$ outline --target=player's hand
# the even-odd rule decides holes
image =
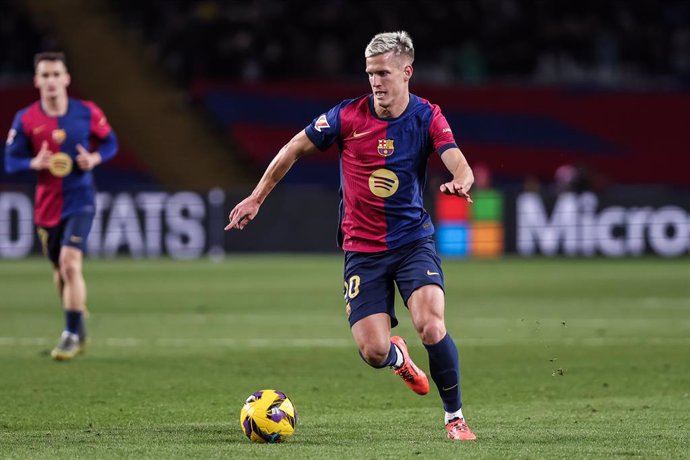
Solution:
[[[251,222],[258,212],[260,204],[252,195],[238,204],[229,214],[229,224],[225,226],[224,230],[238,229],[241,230],[250,222]]]
[[[81,145],[77,143],[76,147],[78,154],[76,158],[76,161],[82,171],[87,171],[91,170],[101,162],[101,155],[97,152],[91,153],[85,148]]]
[[[441,184],[440,189],[441,192],[448,195],[452,195],[464,198],[470,203],[474,202],[469,195],[469,190],[470,186],[464,186],[458,182],[453,180],[449,182]]]
[[[40,149],[36,156],[31,159],[30,164],[31,169],[37,170],[41,170],[48,169],[50,165],[50,158],[53,153],[48,148],[48,141],[43,141]]]

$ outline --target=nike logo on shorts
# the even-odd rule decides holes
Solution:
[[[440,275],[441,274],[437,272],[433,272],[429,270],[428,269],[426,273],[429,277],[430,276]]]

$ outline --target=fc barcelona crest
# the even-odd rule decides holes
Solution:
[[[56,129],[52,131],[52,137],[53,141],[59,145],[63,143],[65,141],[66,137],[66,133],[64,129]]]
[[[394,153],[394,140],[390,139],[378,139],[378,146],[377,150],[378,154],[383,155],[381,156],[388,157]]]

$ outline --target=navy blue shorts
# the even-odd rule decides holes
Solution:
[[[59,257],[62,246],[68,246],[76,248],[85,253],[87,245],[87,240],[94,218],[94,213],[79,213],[69,216],[64,219],[55,227],[37,227],[37,233],[42,245],[43,252],[53,263],[57,268],[59,261]]]
[[[434,283],[444,289],[444,280],[440,259],[437,255],[433,239],[429,237],[421,239],[397,249],[375,253],[353,252],[345,252],[344,273],[344,294],[350,327],[364,317],[378,313],[387,313],[391,319],[391,326],[395,327],[398,323],[394,310],[395,289],[396,285],[406,307],[410,296],[417,288]]]

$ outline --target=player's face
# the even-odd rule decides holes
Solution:
[[[34,78],[34,85],[40,92],[42,97],[57,97],[66,95],[66,89],[70,83],[70,76],[64,64],[60,61],[43,60],[38,63]]]
[[[385,108],[391,107],[397,102],[404,100],[405,102],[409,90],[407,85],[412,74],[412,67],[407,59],[401,56],[397,56],[392,52],[387,53],[366,58],[366,72],[369,77],[369,81],[376,105]]]

